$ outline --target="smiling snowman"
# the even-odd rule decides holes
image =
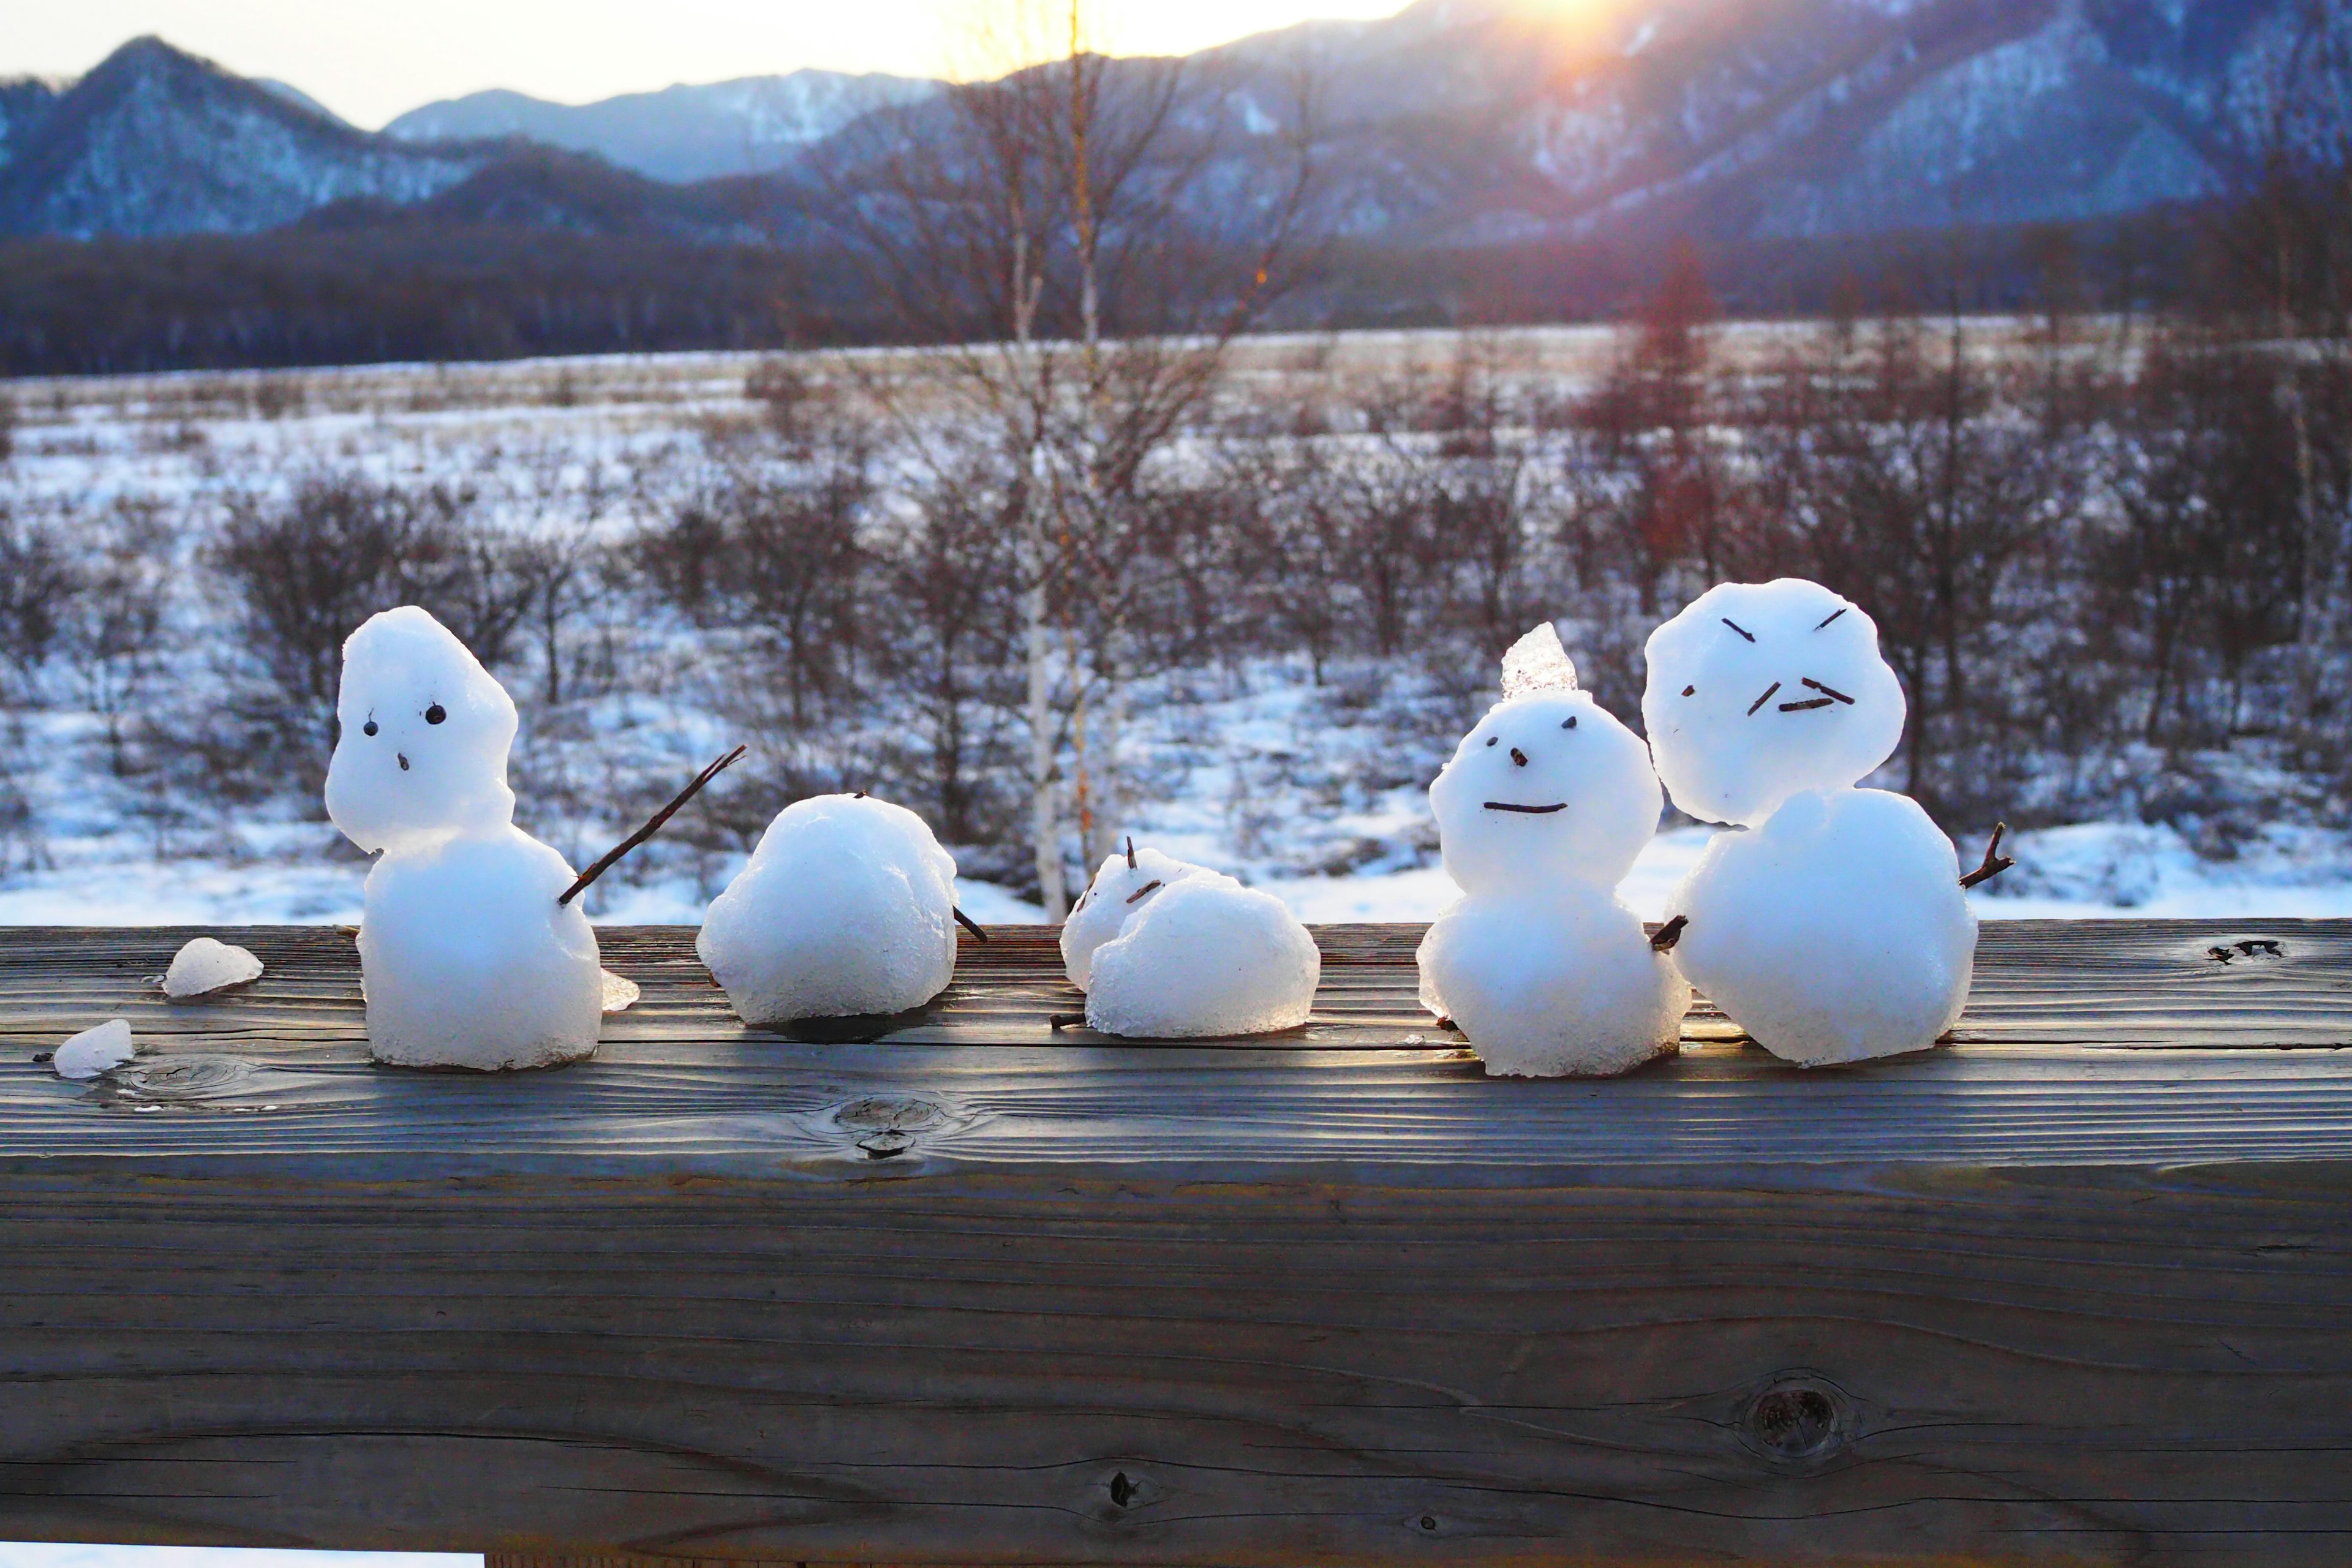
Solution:
[[[1676,893],[1665,938],[1683,973],[1769,1051],[1806,1067],[1849,1062],[1924,1049],[1956,1023],[1969,993],[1978,924],[1964,898],[1954,846],[1908,796],[1854,787],[1895,750],[1907,711],[1900,684],[1880,654],[1874,623],[1856,605],[1813,582],[1786,578],[1762,584],[1720,584],[1709,590],[1649,637],[1643,711],[1658,772],[1677,806],[1694,817],[1745,830],[1718,834]]]
[[[1616,1075],[1676,1048],[1689,990],[1614,891],[1656,828],[1662,792],[1641,741],[1576,686],[1573,667],[1549,623],[1525,636],[1504,658],[1504,697],[1465,738],[1429,791],[1445,869],[1465,893],[1431,928],[1418,951],[1423,1004],[1457,1025],[1493,1076]]]
[[[402,1065],[492,1070],[548,1066],[588,1056],[597,1044],[604,994],[597,941],[578,903],[558,902],[575,877],[559,852],[516,828],[506,769],[519,719],[512,700],[458,639],[423,608],[406,605],[373,616],[347,639],[337,709],[341,731],[325,784],[326,806],[334,824],[359,847],[380,856],[367,877],[359,937],[370,1050],[377,1060]]]

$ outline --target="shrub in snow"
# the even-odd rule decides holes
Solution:
[[[1677,805],[1695,817],[1734,826],[1707,847],[1669,910],[1685,921],[1673,956],[1685,976],[1769,1051],[1805,1066],[1853,1061],[1926,1048],[1956,1023],[1968,994],[1978,925],[1961,890],[1953,845],[1909,797],[1853,786],[1892,753],[1902,733],[1906,708],[1899,682],[1880,655],[1875,626],[1859,607],[1813,582],[1784,578],[1769,584],[1717,584],[1651,635],[1643,710],[1660,773]]]
[[[595,1049],[604,995],[596,939],[578,903],[558,903],[575,874],[558,852],[514,826],[506,768],[518,719],[510,698],[457,638],[425,611],[412,605],[375,615],[346,641],[337,709],[341,730],[324,790],[331,818],[357,847],[380,855],[366,880],[360,938],[371,1054],[387,1063],[490,1070],[545,1066],[585,1057]]]
[[[768,827],[745,868],[709,906],[696,947],[745,1023],[767,1026],[803,1018],[892,1014],[919,1007],[945,988],[952,975],[957,948],[954,906],[955,863],[919,816],[902,807],[862,795],[833,795],[804,799],[786,807]]]
[[[1676,1047],[1689,990],[1614,891],[1657,826],[1663,795],[1641,741],[1574,684],[1573,668],[1549,623],[1533,630],[1506,656],[1504,697],[1466,736],[1429,791],[1445,868],[1465,894],[1433,924],[1418,953],[1423,1004],[1460,1028],[1491,1073],[1507,1077],[1618,1074]]]

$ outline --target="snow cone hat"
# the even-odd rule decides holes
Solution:
[[[508,693],[449,630],[420,606],[405,605],[373,616],[346,639],[337,710],[341,731],[325,784],[325,803],[332,822],[364,851],[424,849],[456,837],[489,832],[510,825],[516,801],[506,781],[508,756],[518,728],[517,710]]]
[[[1767,584],[1726,584],[1714,586],[1650,636],[1646,647],[1648,672],[1642,710],[1658,774],[1679,808],[1699,819],[1754,827],[1796,794],[1852,787],[1892,755],[1902,735],[1907,707],[1899,681],[1880,653],[1875,625],[1857,605],[1817,583],[1785,577]]]
[[[1533,890],[1564,879],[1612,888],[1624,878],[1656,827],[1664,797],[1643,742],[1576,685],[1575,668],[1548,622],[1523,637],[1504,657],[1503,698],[1466,736],[1429,790],[1445,869],[1465,892],[1477,897]]]

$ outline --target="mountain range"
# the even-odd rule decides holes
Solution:
[[[1312,144],[1331,227],[1349,237],[1407,249],[1682,229],[1725,243],[2108,217],[2214,195],[2244,169],[2267,76],[2292,46],[2299,0],[1420,0],[1384,20],[1308,23],[1224,45],[1183,61],[1179,117],[1216,150],[1199,188],[1220,191],[1286,136]],[[940,83],[811,71],[628,96],[573,108],[499,90],[422,107],[373,133],[345,124],[285,85],[248,80],[152,38],[139,38],[75,82],[0,81],[0,235],[165,236],[384,220],[482,223],[715,241],[775,238],[808,203],[802,174],[870,116],[922,108]],[[1111,61],[1111,70],[1165,69],[1164,62]]]

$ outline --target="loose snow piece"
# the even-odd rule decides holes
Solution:
[[[1186,1038],[1257,1034],[1297,1026],[1307,1020],[1319,978],[1320,954],[1310,934],[1278,900],[1221,876],[1187,879],[1156,891],[1117,936],[1093,950],[1087,1017],[1089,1026],[1105,1033],[1141,1038]]]
[[[1651,948],[1640,921],[1614,893],[1654,831],[1664,798],[1642,742],[1586,693],[1557,683],[1527,686],[1528,671],[1543,664],[1532,654],[1519,664],[1521,691],[1494,707],[1464,740],[1429,791],[1445,869],[1465,894],[1431,927],[1418,952],[1423,1004],[1460,1028],[1492,1075],[1507,1076],[1608,1075],[1622,1072],[1675,1048],[1690,993],[1669,962]],[[1548,624],[1521,640],[1506,661],[1506,689],[1512,689],[1511,658],[1558,641]]]
[[[264,973],[264,965],[251,952],[205,936],[188,942],[173,957],[163,977],[163,988],[169,998],[181,1000],[203,996],[253,982]]]
[[[1548,621],[1530,630],[1506,651],[1502,662],[1502,688],[1505,700],[1538,692],[1575,690],[1578,685],[1575,668],[1559,638],[1555,626]]]
[[[505,773],[517,719],[511,700],[457,639],[423,609],[407,605],[375,616],[347,640],[338,708],[341,732],[325,788],[330,816],[357,846],[382,854],[367,878],[359,942],[372,1055],[397,1065],[497,1070],[547,1066],[588,1056],[596,1046],[604,995],[596,938],[579,907],[555,902],[574,877],[562,855],[512,826],[513,798]]]
[[[1906,711],[1900,684],[1879,653],[1874,625],[1858,607],[1817,584],[1786,578],[1768,584],[1720,584],[1652,634],[1643,710],[1660,772],[1677,805],[1693,816],[1748,828],[1718,836],[1693,868],[1668,910],[1684,921],[1672,954],[1680,971],[1767,1049],[1805,1066],[1849,1062],[1927,1048],[1959,1017],[1970,983],[1977,922],[1960,889],[1952,844],[1907,797],[1853,787],[1894,751]]]
[[[129,1022],[118,1016],[72,1037],[57,1048],[52,1058],[53,1068],[59,1077],[78,1080],[90,1079],[132,1060],[136,1050]]]
[[[625,1012],[640,999],[641,988],[637,983],[606,970],[602,970],[601,976],[603,1015],[610,1016]]]
[[[1874,624],[1859,607],[1819,584],[1796,578],[1759,584],[1719,584],[1654,632],[1646,643],[1648,675],[1642,710],[1659,775],[1678,808],[1701,820],[1753,826],[1798,792],[1852,786],[1887,759],[1900,741],[1906,709],[1900,683],[1880,655]]]
[[[786,807],[769,826],[743,870],[709,905],[697,949],[747,1025],[769,1026],[814,1017],[896,1014],[919,1006],[946,987],[952,975],[957,950],[954,902],[955,863],[918,815],[871,797],[835,795],[807,798]]]
[[[1111,940],[1163,889],[1181,881],[1209,879],[1240,887],[1233,879],[1150,848],[1134,848],[1107,857],[1084,897],[1061,928],[1059,942],[1069,982],[1082,992],[1088,988],[1094,952]]]

